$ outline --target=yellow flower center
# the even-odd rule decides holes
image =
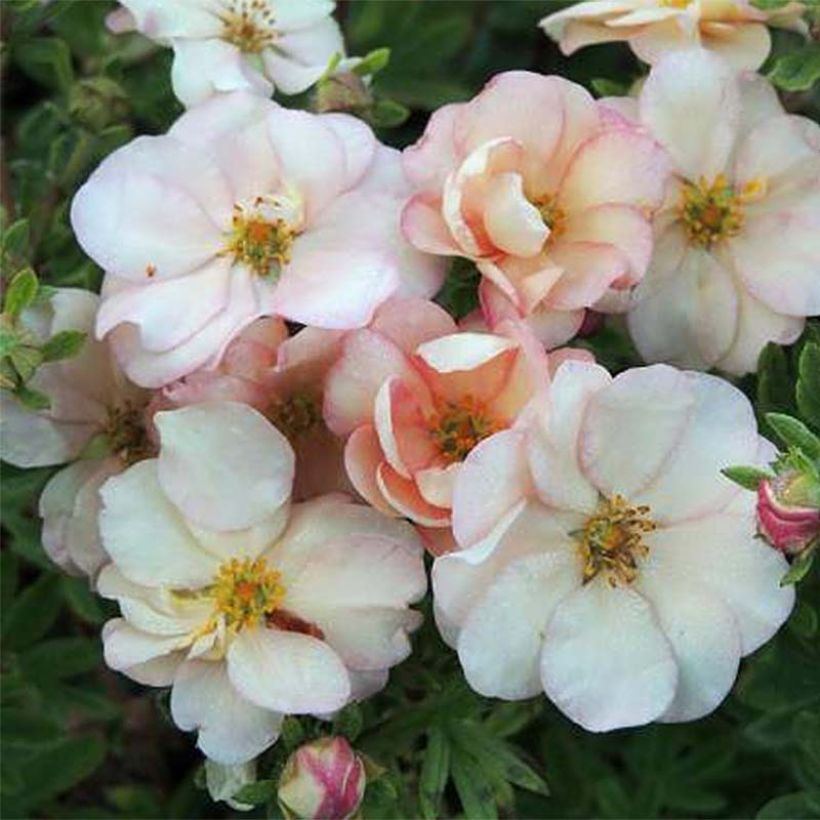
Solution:
[[[247,208],[240,204],[234,206],[231,231],[223,254],[232,254],[235,262],[244,264],[260,276],[278,278],[283,267],[290,262],[293,241],[298,232],[290,221],[281,216],[282,203],[275,198],[267,198],[259,197],[254,203],[254,208]]]
[[[224,616],[226,628],[234,632],[256,625],[280,607],[284,599],[285,589],[281,582],[280,572],[268,568],[265,558],[249,559],[241,559],[233,558],[221,565],[212,585],[207,588],[207,595],[213,599],[215,607],[214,619]]]
[[[710,183],[703,177],[696,183],[684,182],[680,210],[690,242],[708,248],[718,242],[736,235],[741,231],[744,221],[743,205],[759,199],[765,194],[765,181],[760,179],[752,180],[737,191],[722,173]]]
[[[457,402],[447,402],[427,421],[430,434],[440,453],[448,463],[462,462],[478,443],[506,426],[491,416],[483,403],[468,396]]]
[[[124,466],[129,466],[154,454],[155,449],[149,438],[145,427],[144,408],[128,403],[116,406],[108,406],[107,411],[107,417],[104,429],[110,451],[119,459]]]
[[[244,53],[257,54],[273,44],[278,36],[274,26],[274,18],[273,11],[267,0],[233,0],[224,14],[219,16],[223,24],[221,39],[236,46]]]
[[[552,195],[547,194],[531,199],[531,203],[537,208],[543,222],[550,230],[550,236],[548,240],[559,236],[565,229],[566,217],[563,211],[556,203],[556,198]]]
[[[670,8],[685,9],[693,0],[660,0],[660,6]]]
[[[573,533],[583,560],[583,582],[587,583],[603,572],[610,586],[625,586],[634,581],[638,570],[637,560],[648,555],[648,548],[643,542],[643,536],[654,530],[656,526],[649,516],[650,510],[647,506],[632,506],[621,496],[616,494],[609,498],[603,498],[580,532]]]
[[[281,401],[274,403],[268,410],[267,415],[270,420],[286,437],[292,443],[300,437],[322,423],[321,403],[316,397],[306,394],[297,393]]]

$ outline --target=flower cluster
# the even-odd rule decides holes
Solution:
[[[624,38],[653,68],[633,96],[598,99],[567,79],[521,71],[501,73],[473,98],[435,111],[420,139],[402,153],[381,143],[367,124],[350,115],[285,108],[268,97],[307,90],[344,52],[328,0],[124,0],[108,26],[136,30],[174,50],[172,86],[187,110],[164,135],[138,137],[103,160],[72,200],[71,223],[81,247],[105,271],[101,294],[62,288],[21,316],[35,338],[70,328],[88,334],[80,356],[40,366],[31,382],[51,403],[36,411],[10,395],[4,399],[4,459],[19,466],[63,465],[42,493],[43,542],[50,558],[120,606],[103,631],[106,664],[143,684],[171,688],[170,713],[216,767],[244,767],[276,741],[285,715],[328,715],[383,688],[390,669],[408,657],[427,585],[423,550],[433,554],[432,593],[436,623],[475,692],[515,700],[543,693],[568,717],[591,731],[698,718],[717,708],[734,684],[740,659],[770,639],[793,609],[794,589],[780,586],[787,558],[758,539],[755,501],[720,473],[732,464],[764,465],[774,458],[744,394],[710,369],[738,376],[753,371],[765,344],[795,342],[809,315],[820,313],[820,127],[786,112],[765,79],[736,69],[757,67],[768,52],[768,23],[797,24],[800,7],[765,14],[742,0],[700,3],[590,0],[549,16],[542,24],[567,53],[587,43]],[[350,816],[362,800],[363,765],[340,738],[293,757],[279,799],[307,816]],[[591,317],[621,313],[646,366],[611,375],[573,341]],[[817,511],[782,510],[783,480],[760,488],[761,527],[785,552],[817,533]],[[443,285],[447,257],[463,257],[480,273],[479,310],[460,323],[432,299]],[[310,790],[324,767],[345,772],[332,791]]]

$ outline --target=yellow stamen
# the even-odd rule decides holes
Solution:
[[[648,548],[643,542],[643,536],[657,528],[649,516],[650,510],[647,506],[632,506],[621,496],[616,494],[609,498],[603,498],[594,513],[587,521],[583,529],[574,534],[583,562],[583,582],[587,583],[603,572],[610,586],[626,586],[637,578],[638,565],[637,560],[648,555]]]
[[[258,275],[263,277],[270,276],[277,278],[281,273],[281,268],[290,262],[292,245],[297,231],[284,219],[271,217],[257,210],[248,210],[240,205],[235,205],[232,221],[232,230],[223,254],[232,254],[236,262],[245,264]]]
[[[545,225],[550,229],[550,239],[557,237],[565,230],[566,220],[566,216],[563,210],[557,206],[555,197],[547,194],[530,200],[533,205],[537,208]]]
[[[212,585],[205,589],[205,594],[214,600],[215,613],[209,624],[215,628],[215,622],[220,616],[224,618],[226,627],[233,632],[237,632],[248,627],[253,627],[280,607],[284,599],[285,589],[281,582],[280,572],[268,568],[264,558],[250,559],[241,559],[233,558],[221,565]]]
[[[266,0],[233,0],[228,11],[221,18],[223,25],[221,39],[236,46],[243,52],[249,54],[256,54],[273,45],[277,38],[277,33],[274,27],[275,20],[272,9]]]
[[[313,429],[322,422],[321,402],[315,396],[298,393],[271,405],[266,414],[271,421],[288,439],[292,443],[301,436]]]
[[[504,428],[505,424],[492,417],[483,403],[470,396],[466,396],[458,402],[445,402],[428,421],[428,427],[430,434],[440,453],[448,463],[462,462],[472,449],[483,439]]]

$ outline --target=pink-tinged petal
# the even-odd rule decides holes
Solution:
[[[158,469],[159,480],[168,496],[185,515],[203,527],[219,530],[244,529],[272,517],[289,498],[294,472],[294,456],[287,439],[258,412],[246,406],[231,402],[217,402],[196,405],[170,412],[159,413],[154,417],[161,441]]]
[[[550,192],[562,175],[566,163],[578,144],[596,131],[599,125],[599,117],[593,99],[585,89],[560,77],[547,77],[526,71],[510,71],[495,76],[476,97],[459,112],[455,130],[455,140],[465,154],[496,138],[511,138],[522,146],[524,176],[536,195]],[[537,114],[544,111],[555,112],[546,118]]]
[[[240,695],[260,707],[290,714],[325,713],[332,712],[344,706],[350,696],[350,680],[341,659],[326,643],[308,635],[271,629],[260,628],[242,631],[232,643],[227,654],[227,665],[230,682]]]
[[[613,587],[600,581],[582,587],[561,602],[547,626],[541,660],[541,676],[547,696],[569,717],[589,731],[599,732],[649,723],[663,715],[673,702],[678,680],[678,670],[672,648],[661,630],[648,602],[632,589]]]
[[[453,532],[460,545],[468,546],[486,537],[500,519],[520,501],[531,494],[532,486],[528,468],[525,437],[519,432],[507,430],[495,434],[481,442],[473,449],[463,463],[456,480],[453,496]]]
[[[524,154],[521,144],[508,137],[501,137],[477,146],[455,171],[450,174],[445,182],[442,199],[442,213],[450,233],[464,255],[479,256],[491,254],[495,251],[483,225],[484,191],[487,182],[495,175],[519,170]]]
[[[447,526],[450,522],[450,509],[441,508],[431,504],[424,499],[414,481],[404,478],[384,461],[377,470],[376,477],[378,486],[382,494],[392,507],[404,516],[419,524],[427,526]]]
[[[217,257],[197,271],[165,281],[145,282],[120,288],[103,300],[97,319],[96,332],[101,339],[118,325],[127,322],[138,327],[142,344],[150,352],[160,352],[175,347],[198,331],[224,307],[229,297],[231,261],[228,257]],[[195,292],[196,298],[190,299]]]
[[[548,506],[587,513],[594,509],[598,501],[598,493],[581,471],[578,445],[581,426],[588,404],[594,395],[611,383],[612,379],[604,369],[597,365],[578,362],[567,362],[558,369],[551,384],[549,413],[543,425],[532,425],[527,436],[527,447],[530,473],[538,496]]]
[[[736,678],[741,654],[740,634],[732,612],[717,595],[690,582],[665,583],[656,576],[641,574],[637,587],[641,594],[650,600],[661,628],[672,646],[679,674],[675,697],[666,711],[659,719],[663,722],[679,722],[699,719],[713,711],[727,696]]]
[[[432,113],[422,136],[417,142],[404,150],[402,157],[405,172],[413,184],[422,191],[438,193],[443,186],[447,176],[458,163],[459,158],[454,140],[453,132],[457,115],[464,108],[464,104],[449,104],[441,107]]]
[[[108,157],[91,176],[74,198],[71,209],[72,226],[83,249],[105,270],[136,281],[177,276],[196,269],[221,250],[224,240],[222,231],[229,223],[233,197],[226,181],[217,165],[202,153],[192,151],[171,136],[138,138]],[[169,241],[169,226],[173,226],[173,241]]]
[[[685,374],[694,401],[687,424],[676,445],[667,458],[655,480],[630,499],[635,502],[649,505],[655,522],[665,522],[702,517],[724,507],[737,491],[736,485],[721,474],[720,470],[727,465],[750,463],[754,461],[758,445],[757,429],[752,406],[744,394],[723,379],[704,374],[690,372]]]
[[[579,362],[593,364],[596,362],[594,354],[586,349],[566,347],[551,351],[549,357],[549,374],[553,378],[561,366],[566,362]]]
[[[298,384],[315,382],[321,380],[329,367],[335,362],[341,352],[341,344],[345,334],[340,331],[325,330],[317,328],[304,327],[292,336],[284,338],[276,348],[275,369],[289,387],[292,381]],[[277,387],[281,383],[277,379]]]
[[[457,648],[466,679],[473,690],[484,696],[515,700],[531,697],[541,692],[540,659],[546,625],[560,601],[580,586],[581,580],[575,556],[570,552],[553,552],[521,558],[511,563],[499,574],[467,617],[458,639]]]
[[[424,545],[425,550],[435,558],[457,551],[460,549],[449,528],[428,527],[416,526],[416,529]]]
[[[771,38],[767,25],[760,23],[714,23],[704,22],[700,27],[703,46],[719,56],[737,71],[756,71],[765,61],[771,49]]]
[[[268,119],[270,138],[281,165],[281,175],[285,185],[304,199],[308,223],[345,190],[349,172],[344,142],[337,134],[333,127],[318,116],[307,112],[277,107],[270,112]]]
[[[240,696],[229,680],[225,665],[219,662],[201,661],[186,661],[180,668],[174,681],[170,702],[171,714],[175,724],[184,731],[199,730],[197,745],[208,758],[224,765],[235,765],[253,759],[274,743],[278,738],[283,715],[254,705]]]
[[[645,216],[636,206],[619,205],[599,205],[572,215],[567,221],[565,231],[561,238],[562,243],[587,242],[609,244],[621,251],[629,261],[629,280],[626,284],[633,284],[640,280],[647,268],[652,254],[653,244],[652,228]]]
[[[114,34],[122,34],[131,32],[136,29],[136,20],[133,14],[126,8],[120,7],[106,15],[105,22],[106,29]]]
[[[540,251],[550,232],[542,219],[539,211],[526,197],[523,190],[523,178],[518,173],[503,173],[497,175],[488,181],[485,191],[487,199],[483,217],[484,226],[492,243],[503,252],[523,257],[533,256]]]
[[[137,463],[120,475],[111,477],[100,489],[103,505],[99,520],[103,546],[114,562],[125,576],[136,583],[151,587],[165,585],[177,588],[196,588],[209,584],[218,569],[218,561],[199,546],[191,534],[182,516],[165,495],[157,477],[157,460],[149,459]]]
[[[217,38],[201,39],[180,38],[173,41],[174,57],[171,73],[171,80],[175,96],[187,107],[193,107],[204,103],[215,94],[236,91],[247,91],[265,98],[271,95],[273,87],[251,63],[237,46]]]
[[[561,182],[558,203],[568,214],[605,204],[633,205],[641,209],[653,209],[661,203],[670,171],[669,159],[659,144],[637,128],[618,127],[601,132],[587,140],[575,153]]]
[[[448,508],[452,507],[453,492],[456,478],[461,467],[460,463],[454,463],[443,467],[434,466],[426,469],[417,470],[414,474],[414,479],[421,495],[432,505],[443,508]]]
[[[413,246],[427,253],[441,255],[460,255],[463,251],[456,243],[442,214],[442,202],[439,196],[421,193],[411,198],[403,209],[401,219],[401,229],[404,236]]]
[[[508,256],[494,260],[481,259],[476,264],[484,279],[488,280],[508,299],[513,303],[515,310],[526,316],[538,307],[562,274],[562,268],[553,261],[549,255],[543,251],[534,257],[524,258]]]
[[[375,313],[370,329],[379,333],[391,340],[403,351],[408,354],[412,353],[419,345],[436,338],[454,333],[458,329],[452,317],[442,308],[433,302],[416,298],[393,298],[384,303]]]
[[[705,369],[713,366],[728,353],[737,333],[740,288],[731,272],[716,255],[698,247],[688,247],[677,263],[664,253],[665,245],[659,245],[647,277],[634,293],[634,300],[628,319],[631,335],[644,360],[669,362],[678,366]]]
[[[344,457],[347,474],[356,491],[370,504],[385,515],[395,515],[395,511],[386,499],[379,488],[376,476],[379,467],[385,459],[375,429],[369,425],[364,425],[353,431],[346,444]]]
[[[745,512],[715,515],[656,530],[644,539],[650,551],[641,568],[641,575],[657,575],[664,588],[686,583],[695,584],[718,595],[732,612],[741,635],[742,654],[749,654],[771,638],[785,621],[793,608],[795,596],[793,586],[780,587],[780,581],[788,566],[785,557],[755,536],[754,496],[750,493]]]
[[[353,116],[341,113],[330,113],[322,116],[322,121],[329,125],[336,135],[342,141],[345,150],[347,177],[345,184],[345,190],[350,189],[362,179],[374,161],[377,147],[377,142],[373,132],[367,124]]]
[[[604,495],[621,494],[630,499],[652,483],[664,467],[668,456],[679,443],[686,430],[697,401],[691,382],[684,373],[664,365],[631,369],[620,374],[608,385],[597,391],[589,402],[579,435],[579,448],[582,471]]]
[[[429,412],[426,393],[418,397],[400,380],[393,378],[383,384],[377,395],[374,407],[374,422],[385,459],[402,477],[409,478],[415,471],[426,467],[438,459],[439,452],[430,433]]]
[[[568,311],[591,307],[597,303],[613,285],[628,281],[631,275],[630,260],[620,249],[610,244],[583,241],[561,243],[552,250],[551,257],[563,270],[562,275],[544,297],[544,304],[548,309]]]
[[[655,67],[643,88],[640,98],[641,120],[668,151],[676,170],[692,181],[703,176],[710,180],[725,170],[734,142],[740,114],[739,88],[733,71],[719,58],[700,49],[670,55]],[[712,123],[708,129],[704,123]]]
[[[738,147],[734,163],[734,175],[739,185],[761,179],[766,181],[767,189],[778,186],[778,177],[802,170],[808,173],[817,162],[820,145],[820,126],[806,118],[776,113],[754,127]]]
[[[394,376],[412,385],[423,385],[408,359],[394,343],[381,334],[365,329],[350,334],[344,341],[340,358],[328,373],[325,386],[323,414],[328,427],[339,435],[346,435],[363,424],[369,423],[372,418],[376,395],[384,380]]]

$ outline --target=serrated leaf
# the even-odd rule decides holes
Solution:
[[[428,740],[422,764],[419,782],[419,802],[422,815],[426,820],[433,820],[438,817],[441,801],[450,773],[451,746],[448,739],[444,732],[437,726],[433,726],[428,733]]]
[[[29,220],[24,218],[16,221],[12,224],[3,232],[2,241],[2,249],[3,253],[13,258],[23,259],[27,254],[29,242]]]
[[[232,796],[234,801],[251,805],[258,805],[266,803],[275,797],[278,789],[278,785],[277,781],[271,780],[260,780],[244,786]]]
[[[745,466],[733,466],[722,469],[721,473],[730,480],[747,490],[756,491],[760,482],[771,479],[773,477],[771,473],[755,467]]]
[[[766,413],[766,420],[785,444],[799,449],[809,458],[813,460],[820,459],[820,439],[814,434],[799,420],[789,415],[778,413]]]
[[[812,341],[806,344],[801,353],[798,365],[798,380],[796,390],[797,403],[800,416],[820,432],[820,344]]]
[[[72,330],[65,330],[58,333],[48,339],[41,349],[43,360],[45,362],[50,362],[62,360],[76,356],[82,348],[87,337],[86,333],[82,331]]]
[[[775,63],[767,78],[776,86],[786,91],[794,92],[808,90],[820,80],[820,44],[812,43],[799,50],[788,53],[780,57]]]
[[[498,816],[494,793],[480,766],[460,750],[453,750],[450,766],[455,787],[463,808],[465,816],[473,820],[495,820]]]
[[[23,311],[33,303],[36,298],[39,286],[37,276],[31,268],[24,268],[16,273],[11,280],[7,288],[4,300],[4,312],[14,318],[18,317]]]
[[[19,649],[30,645],[42,637],[50,628],[57,618],[62,604],[62,597],[59,593],[59,577],[50,573],[43,573],[37,581],[22,592],[16,599],[2,625],[2,635],[5,649]]]
[[[797,583],[803,580],[811,569],[815,558],[816,549],[806,548],[802,553],[795,558],[787,572],[785,573],[780,582],[781,587],[792,585]]]

